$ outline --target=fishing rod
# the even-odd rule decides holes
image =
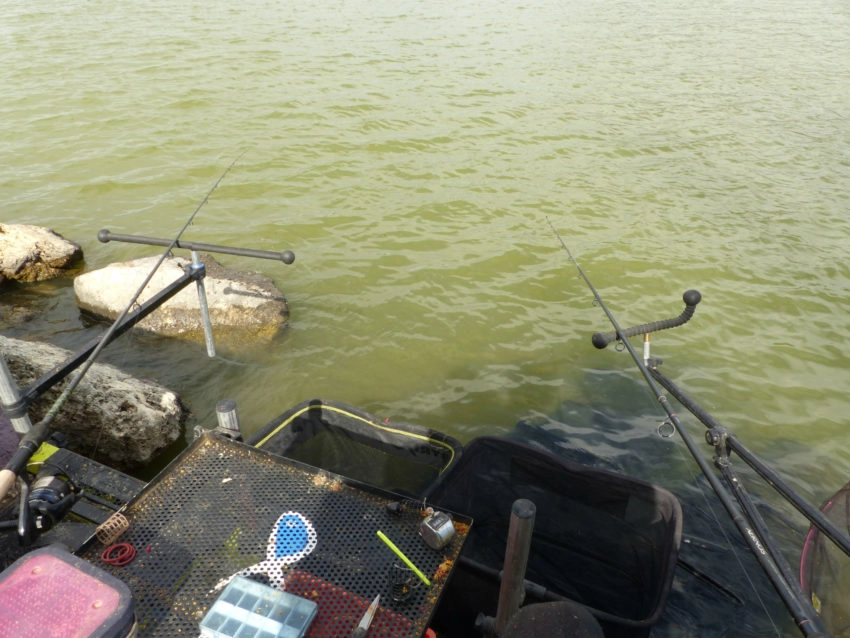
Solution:
[[[0,470],[0,501],[4,498],[25,468],[30,458],[48,437],[50,432],[49,427],[71,394],[76,389],[103,349],[111,340],[158,269],[178,243],[183,234],[212,194],[244,153],[233,160],[212,186],[157,261],[120,314],[109,327],[104,335],[66,387],[39,423],[23,436],[16,451],[3,470]],[[203,274],[203,264],[193,264],[194,268],[200,276],[196,281],[201,282]]]
[[[659,371],[656,366],[651,366],[650,371],[654,378],[666,389],[690,412],[707,427],[706,438],[708,443],[718,449],[718,454],[737,453],[745,463],[760,475],[762,479],[782,496],[847,555],[850,556],[850,537],[827,518],[822,511],[811,505],[791,488],[782,478],[751,451],[727,428],[721,424],[664,374]]]
[[[845,553],[850,557],[850,538],[825,516],[822,511],[813,506],[793,490],[782,478],[751,451],[727,428],[721,424],[670,379],[659,370],[660,360],[649,358],[649,333],[680,326],[690,320],[701,297],[699,291],[689,290],[683,296],[686,307],[679,316],[671,319],[642,324],[622,331],[625,338],[644,334],[644,361],[650,373],[656,381],[675,397],[677,401],[709,429],[706,433],[706,441],[716,449],[721,465],[726,465],[723,460],[731,452],[735,452],[764,480]],[[598,332],[592,336],[592,343],[600,350],[621,337],[615,332],[604,333]]]
[[[649,358],[649,336],[651,332],[681,325],[689,320],[700,297],[696,291],[687,291],[683,297],[687,308],[678,318],[645,324],[622,331],[628,336],[644,335],[644,361],[651,375],[687,409],[707,427],[706,442],[716,448],[715,464],[732,490],[741,507],[761,538],[769,538],[770,534],[763,518],[732,468],[729,457],[734,451],[768,484],[846,554],[850,556],[850,538],[821,511],[810,504],[792,489],[783,479],[752,452],[727,428],[720,423],[658,369],[662,360]],[[800,598],[807,598],[800,587],[800,583],[784,559],[777,559],[777,564],[784,577]],[[616,333],[595,333],[592,340],[596,347],[602,349],[618,338]],[[781,556],[775,543],[769,542],[764,545],[774,558]]]
[[[103,334],[96,337],[56,367],[52,368],[25,388],[18,390],[16,401],[2,402],[2,410],[9,416],[20,414],[26,414],[28,407],[44,393],[86,362],[96,348],[105,341],[107,335]],[[136,325],[205,273],[196,269],[187,268],[183,275],[130,312],[116,326],[105,346],[112,342]]]
[[[0,407],[10,417],[26,415],[27,408],[47,390],[63,379],[85,362],[94,350],[106,339],[107,335],[99,335],[59,365],[51,369],[22,390],[13,386],[14,394],[9,398],[0,398]],[[125,315],[123,321],[117,321],[114,330],[109,338],[110,342],[115,340],[136,325],[193,282],[197,282],[206,272],[193,266],[185,269],[184,274]],[[195,251],[216,252],[244,256],[277,260],[289,265],[294,262],[295,254],[289,250],[279,252],[213,245],[194,242],[178,242],[175,246]],[[103,241],[122,241],[150,245],[169,245],[168,241],[133,235],[118,235],[102,229],[97,235]],[[0,372],[0,382],[5,378]],[[102,239],[105,233],[108,239]]]
[[[808,598],[799,595],[799,587],[795,588],[786,577],[791,567],[780,568],[776,562],[785,562],[779,553],[768,552],[765,547],[771,540],[760,535],[735,502],[728,494],[684,427],[643,360],[638,355],[627,336],[597,290],[573,255],[566,243],[548,218],[549,225],[594,297],[596,303],[602,308],[624,348],[628,352],[651,390],[667,415],[668,420],[682,439],[694,459],[767,576],[804,636],[821,637],[829,635]]]

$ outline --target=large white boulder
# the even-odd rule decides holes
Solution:
[[[69,449],[112,466],[128,469],[148,464],[163,450],[180,436],[187,413],[175,393],[156,383],[135,378],[110,365],[95,363],[77,387],[70,395],[54,420],[52,429],[63,433],[69,441]],[[44,374],[63,363],[73,353],[48,344],[24,341],[0,336],[0,351],[20,389],[24,389]],[[29,408],[30,419],[34,424],[44,416],[70,380],[74,373],[36,400]]]
[[[40,281],[65,275],[82,257],[82,250],[79,245],[64,238],[50,229],[33,225],[0,223],[0,285],[6,280],[26,282]]]
[[[215,337],[246,339],[270,338],[288,321],[289,312],[286,300],[270,279],[258,274],[225,269],[210,256],[204,255],[203,260],[206,270],[204,284]],[[160,257],[148,257],[115,264],[77,276],[73,282],[78,306],[84,311],[113,320],[121,313]],[[141,322],[138,326],[160,334],[203,339],[199,297],[194,282]],[[171,256],[161,264],[139,298],[137,303],[142,303],[184,274],[184,269],[191,264],[191,259]]]

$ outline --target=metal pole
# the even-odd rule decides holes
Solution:
[[[20,392],[13,378],[4,358],[0,355],[0,407],[9,417],[14,430],[20,434],[25,434],[33,428],[25,407],[20,407]]]
[[[242,435],[237,408],[236,401],[231,399],[226,399],[219,401],[216,405],[216,411],[218,423],[217,430],[230,438],[238,441],[242,441]]]
[[[196,279],[196,283],[199,300],[199,304],[206,345],[207,353],[210,358],[215,357],[215,348],[213,339],[212,326],[205,289],[204,278],[205,277],[201,276]],[[193,271],[199,271],[204,275],[204,266],[201,262],[198,252],[193,250],[191,253]]]
[[[536,513],[536,505],[528,499],[519,499],[513,502],[507,541],[504,568],[504,575],[501,583],[495,625],[496,636],[500,635],[518,610],[523,601],[525,593],[524,582]]]
[[[198,242],[178,241],[172,244],[171,240],[141,236],[113,233],[107,229],[101,229],[98,234],[98,238],[103,244],[112,241],[157,246],[167,246],[203,252],[210,252],[282,261],[286,265],[294,263],[295,255],[291,250],[285,250],[280,252],[215,245]]]
[[[707,437],[722,434],[730,450],[735,452],[774,489],[845,553],[850,557],[850,542],[846,530],[842,531],[824,515],[822,511],[807,502],[798,494],[775,472],[738,440],[734,434],[721,424],[656,367],[651,367],[650,371],[653,377],[666,389],[691,413],[708,428],[706,433]]]

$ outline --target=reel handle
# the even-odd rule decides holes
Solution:
[[[682,313],[677,317],[672,318],[640,325],[623,330],[623,335],[627,338],[642,334],[647,334],[661,330],[677,327],[689,321],[694,314],[696,306],[701,300],[701,294],[695,290],[688,290],[683,295],[683,299],[685,307]],[[605,333],[597,332],[592,337],[592,342],[595,347],[599,349],[603,349],[610,343],[619,339],[618,333],[614,332]]]
[[[174,247],[195,251],[210,252],[265,259],[279,260],[288,265],[294,262],[295,254],[290,250],[279,252],[245,248],[232,247],[194,242],[178,241],[174,243]],[[103,243],[114,241],[167,247],[172,245],[172,240],[133,235],[113,233],[107,229],[101,229],[98,233],[98,239]]]

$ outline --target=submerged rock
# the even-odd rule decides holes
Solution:
[[[64,238],[50,229],[32,225],[0,223],[0,285],[7,280],[26,282],[42,281],[66,275],[82,257],[82,250],[79,245]]]
[[[257,274],[225,269],[210,256],[204,255],[203,261],[206,268],[204,283],[215,337],[227,340],[270,338],[287,322],[289,314],[286,299],[269,278]],[[81,309],[97,316],[112,319],[118,317],[160,257],[150,257],[115,264],[78,276],[73,283],[78,305]],[[194,282],[137,325],[159,334],[204,339],[198,294]],[[184,274],[184,268],[192,263],[188,258],[170,257],[162,263],[138,300],[142,303]]]
[[[180,435],[187,413],[175,393],[156,383],[135,378],[110,365],[95,363],[67,400],[53,422],[53,429],[62,432],[68,439],[70,450],[122,469],[130,469],[148,464]],[[24,388],[52,369],[62,364],[72,352],[47,344],[31,342],[0,336],[0,351],[19,387]],[[70,376],[49,390],[30,406],[29,413],[33,424],[41,419],[70,381]]]

